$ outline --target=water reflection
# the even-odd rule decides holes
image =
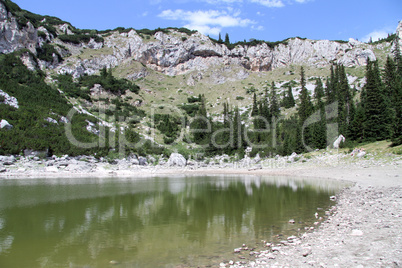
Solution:
[[[256,244],[262,239],[274,239],[273,235],[290,232],[296,232],[301,225],[288,225],[290,217],[303,224],[312,220],[317,208],[330,206],[329,196],[335,193],[342,185],[321,181],[312,182],[301,179],[250,177],[222,177],[188,177],[152,178],[137,180],[123,179],[15,180],[1,181],[0,186],[0,267],[53,267],[60,266],[85,267],[108,267],[110,261],[115,260],[128,267],[164,267],[169,264],[182,264],[190,266],[207,264],[213,256],[220,260],[228,253],[243,243]]]

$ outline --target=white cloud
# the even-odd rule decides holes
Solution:
[[[283,7],[285,6],[283,2],[281,1],[283,0],[251,0],[252,3],[257,3],[267,7]]]
[[[292,4],[295,2],[302,4],[315,0],[200,0],[198,1],[209,3],[207,4],[216,5],[228,4],[243,3],[254,3],[262,5],[269,8],[274,8],[283,7],[287,5],[285,4]]]
[[[258,26],[254,26],[254,25],[251,27],[253,30],[262,31],[265,29],[264,26],[260,25]]]
[[[364,42],[369,42],[370,38],[371,38],[373,42],[377,41],[380,39],[388,37],[388,34],[392,32],[393,31],[388,28],[384,28],[386,29],[376,30],[374,31],[361,38],[361,41]]]
[[[206,3],[215,5],[222,4],[228,4],[237,3],[241,3],[244,1],[242,0],[202,0],[200,1],[206,2]]]
[[[157,16],[165,19],[172,20],[181,21],[185,24],[184,27],[194,30],[197,30],[204,34],[208,34],[216,36],[221,32],[222,28],[231,27],[245,27],[256,24],[256,22],[252,20],[248,19],[244,19],[240,17],[240,12],[237,11],[229,13],[225,11],[212,10],[204,11],[201,10],[197,11],[186,11],[179,9],[175,10],[165,10]]]

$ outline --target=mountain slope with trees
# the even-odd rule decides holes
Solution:
[[[39,15],[23,10],[9,0],[0,0],[2,34],[12,34],[13,39],[0,41],[0,90],[18,100],[20,109],[7,104],[4,96],[0,95],[0,119],[6,120],[14,127],[0,130],[1,143],[0,154],[22,154],[26,149],[61,155],[91,154],[96,156],[123,157],[132,153],[143,155],[151,154],[156,155],[178,151],[185,155],[196,154],[213,156],[217,154],[242,155],[249,146],[253,155],[267,156],[286,155],[327,148],[340,133],[347,138],[344,146],[354,147],[357,143],[388,139],[396,146],[402,143],[401,101],[402,97],[402,59],[398,32],[376,43],[366,44],[353,40],[346,42],[292,38],[279,42],[270,42],[254,40],[232,44],[227,33],[224,39],[215,40],[190,30],[173,28],[150,30],[118,29],[105,31],[76,29],[69,23],[53,17]],[[329,43],[337,51],[323,50],[321,60],[317,60],[312,44],[325,48]],[[300,56],[297,48],[301,48],[307,52]]]

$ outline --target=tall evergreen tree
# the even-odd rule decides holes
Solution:
[[[347,136],[350,122],[353,120],[354,112],[354,105],[351,92],[345,70],[344,66],[340,65],[341,66],[337,66],[336,76],[339,80],[336,86],[337,90],[338,112],[338,121],[340,134]]]
[[[316,123],[312,126],[312,142],[315,148],[322,149],[326,148],[326,140],[327,136],[326,131],[326,122],[325,105],[322,99],[324,96],[324,92],[322,82],[320,78],[317,78],[316,83],[315,91],[314,95],[316,103],[316,112],[320,114],[320,121]]]
[[[224,42],[228,47],[230,44],[230,42],[229,35],[230,34],[226,33],[225,38],[225,42]]]
[[[221,37],[221,33],[219,33],[218,43],[219,41],[219,43],[223,43],[223,41]]]
[[[303,142],[306,144],[311,144],[312,131],[311,127],[305,127],[304,129],[303,125],[312,113],[313,111],[313,107],[308,89],[306,87],[305,74],[304,69],[305,68],[301,67],[301,89],[299,97],[300,99],[300,103],[298,109],[299,122],[300,128],[303,128],[303,133],[301,129],[302,134],[302,138],[303,139],[298,142]],[[299,149],[301,148],[300,146]]]
[[[394,146],[402,144],[402,57],[399,44],[399,38],[397,37],[394,41],[395,48],[393,52],[394,56],[394,60],[390,57],[388,57],[385,67],[383,78],[386,89],[386,93],[390,96],[391,105],[394,110],[394,123],[393,130],[392,145]]]
[[[322,99],[324,96],[324,90],[322,82],[320,78],[317,78],[316,81],[316,85],[314,91],[314,97],[318,102],[318,100],[322,100]]]
[[[390,138],[392,134],[392,112],[390,109],[388,96],[386,96],[384,87],[381,80],[377,61],[373,62],[369,61],[367,67],[366,76],[367,82],[365,86],[365,93],[363,105],[366,119],[364,126],[364,132],[366,140],[380,140]]]
[[[365,123],[366,119],[365,110],[362,104],[363,103],[361,103],[357,105],[357,106],[354,118],[351,123],[349,127],[349,138],[358,142],[363,142],[365,138]]]
[[[253,105],[251,114],[252,118],[253,116],[257,116],[258,114],[258,107],[256,93],[254,93],[253,96]]]
[[[293,96],[291,84],[290,86],[289,84],[288,89],[285,93],[284,91],[283,106],[286,110],[287,109],[291,108],[295,106],[295,101]]]
[[[402,56],[400,47],[399,42],[400,44],[400,40],[399,36],[395,36],[397,37],[394,40],[394,48],[393,52],[394,56],[394,61],[396,65],[397,70],[396,70],[399,77],[402,77]]]
[[[234,110],[233,123],[233,139],[232,137],[233,143],[233,148],[236,152],[237,151],[243,147],[243,129],[240,114],[239,108],[237,106]]]
[[[195,130],[193,133],[195,143],[202,144],[209,142],[209,138],[211,134],[209,128],[210,124],[210,120],[208,119],[207,114],[205,102],[205,96],[200,94],[199,96],[200,102],[201,102],[198,110],[197,115],[193,122],[192,122],[190,127]]]
[[[272,82],[271,86],[271,90],[270,107],[270,113],[271,117],[278,118],[278,117],[280,113],[279,104],[277,98],[276,90],[274,82]]]
[[[310,95],[307,88],[306,87],[305,75],[303,66],[302,68],[301,66],[301,89],[299,97],[300,99],[300,104],[298,108],[299,121],[303,123],[311,114],[312,112],[312,105]]]

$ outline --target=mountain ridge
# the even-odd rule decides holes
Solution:
[[[61,55],[76,54],[79,49],[110,50],[92,59],[70,61],[64,64],[57,61],[45,67],[58,67],[57,71],[70,73],[77,77],[85,73],[92,74],[105,67],[114,68],[127,59],[131,59],[142,64],[155,71],[171,76],[185,74],[194,71],[204,71],[214,66],[227,65],[243,67],[246,72],[262,72],[292,65],[308,64],[317,68],[321,68],[334,63],[343,65],[347,67],[364,66],[368,59],[375,60],[376,56],[374,52],[375,46],[352,39],[346,42],[323,40],[314,40],[295,37],[287,39],[286,42],[276,42],[272,48],[264,41],[251,46],[252,42],[237,45],[229,50],[227,44],[214,42],[214,40],[198,32],[190,31],[185,32],[172,28],[151,31],[147,34],[131,29],[103,31],[89,30],[77,30],[68,23],[53,18],[51,27],[46,24],[50,17],[43,16],[40,26],[36,29],[29,19],[22,28],[17,21],[22,21],[8,10],[4,0],[0,3],[0,26],[3,30],[0,42],[0,53],[9,53],[23,48],[28,49],[33,53],[37,55],[37,49],[48,43],[54,46]],[[62,47],[69,47],[69,52],[63,51]],[[398,26],[398,35],[401,35],[401,26]],[[133,74],[131,77],[137,78],[142,76]]]

